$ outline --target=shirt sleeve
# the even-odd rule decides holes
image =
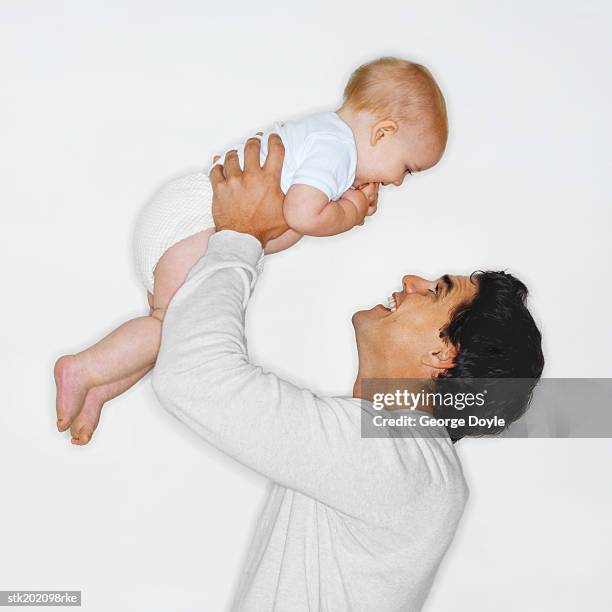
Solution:
[[[276,482],[352,515],[363,515],[366,511],[378,517],[386,504],[392,511],[402,507],[393,496],[407,490],[418,497],[431,478],[431,468],[422,465],[421,440],[410,449],[412,458],[398,452],[393,440],[361,438],[361,404],[353,398],[325,398],[294,385],[250,362],[244,332],[245,308],[257,277],[257,267],[262,251],[260,243],[252,236],[227,230],[212,235],[205,256],[197,262],[169,304],[164,322],[161,345],[152,380],[154,391],[163,406],[205,440],[233,458]]]
[[[344,192],[352,186],[355,177],[356,161],[355,144],[332,134],[316,133],[310,136],[305,143],[303,159],[293,175],[292,184],[303,184],[311,186],[320,190],[331,200],[338,200]]]

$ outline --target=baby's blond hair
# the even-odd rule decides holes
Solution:
[[[352,74],[344,90],[344,98],[343,107],[355,111],[369,111],[379,119],[391,119],[399,121],[425,122],[427,129],[433,129],[445,142],[448,134],[448,125],[445,99],[435,80],[427,68],[417,63],[392,57],[384,57],[359,66]]]

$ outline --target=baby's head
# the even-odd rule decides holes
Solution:
[[[447,115],[444,97],[428,69],[419,64],[395,58],[385,57],[360,66],[351,76],[345,88],[343,105],[338,111],[339,116],[349,124],[355,135],[358,157],[355,186],[370,182],[401,185],[406,175],[432,167],[439,161],[445,149],[448,133]]]

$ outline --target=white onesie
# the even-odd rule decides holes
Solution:
[[[278,133],[286,149],[281,178],[281,188],[285,194],[292,184],[306,184],[318,189],[327,195],[330,200],[337,200],[354,183],[357,158],[356,144],[351,128],[334,112],[322,112],[294,120],[275,124],[262,136],[261,157],[262,164],[267,154],[267,141],[270,133]],[[173,179],[165,184],[145,206],[138,217],[134,234],[134,251],[138,276],[148,291],[153,292],[154,268],[165,251],[184,238],[214,226],[212,214],[212,190],[208,175],[210,169]],[[244,143],[236,147],[242,168]],[[225,155],[215,163],[223,163]]]

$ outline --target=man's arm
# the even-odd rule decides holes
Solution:
[[[355,512],[365,501],[365,489],[375,481],[378,461],[372,455],[380,440],[361,440],[359,402],[348,399],[319,398],[309,390],[300,388],[251,363],[248,355],[244,329],[245,308],[256,276],[256,268],[263,249],[253,236],[223,230],[211,237],[207,253],[191,270],[184,284],[173,297],[165,316],[161,346],[152,380],[154,391],[165,408],[212,445],[272,480],[348,512]]]
[[[206,255],[197,262],[169,304],[164,322],[161,345],[152,380],[153,387],[163,406],[203,438],[232,457],[276,482],[319,500],[352,516],[381,516],[385,503],[395,511],[404,511],[393,501],[395,495],[404,495],[409,477],[413,482],[412,493],[416,496],[431,475],[428,470],[420,469],[422,455],[416,443],[413,460],[399,454],[390,439],[362,439],[360,433],[360,402],[352,398],[321,398],[306,389],[302,389],[251,363],[248,355],[244,327],[246,305],[257,277],[257,266],[262,254],[262,246],[287,229],[282,220],[282,193],[276,181],[268,180],[281,165],[259,168],[259,156],[246,143],[244,176],[240,173],[237,160],[231,156],[225,174],[211,175],[216,197],[213,206],[218,232],[211,237]],[[250,230],[241,234],[231,228]],[[267,164],[274,152],[270,146]]]

